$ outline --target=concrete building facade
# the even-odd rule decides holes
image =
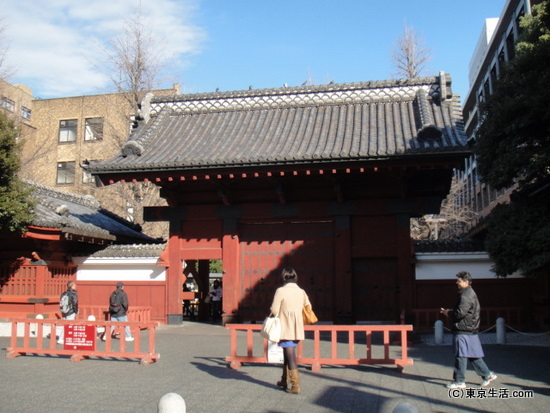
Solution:
[[[476,131],[480,121],[480,104],[485,97],[491,94],[498,78],[506,63],[514,59],[517,40],[521,33],[520,21],[523,16],[531,13],[532,6],[540,2],[535,0],[507,0],[499,18],[488,18],[485,22],[480,37],[469,66],[470,89],[463,105],[463,114],[466,134],[471,141],[475,141]],[[496,190],[482,182],[477,171],[477,165],[474,155],[466,159],[463,171],[457,171],[457,176],[462,186],[462,203],[470,205],[476,216],[470,228],[471,234],[475,234],[479,229],[477,226],[490,212],[498,203],[509,202],[510,190]]]

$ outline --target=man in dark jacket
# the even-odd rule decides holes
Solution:
[[[78,312],[78,295],[76,289],[76,285],[75,281],[67,281],[67,290],[61,294],[60,299],[60,311],[63,319],[70,320],[74,320]],[[60,344],[64,344],[64,331],[62,328],[57,342]],[[61,305],[64,300],[64,296],[66,296],[67,303],[67,307],[64,312],[64,310]]]
[[[128,322],[127,314],[128,308],[128,298],[126,293],[124,290],[124,285],[121,281],[116,284],[116,290],[112,293],[110,297],[109,308],[110,317],[111,321]],[[135,341],[131,334],[129,326],[125,326],[125,341]],[[115,327],[113,325],[111,328],[111,333],[112,335]],[[106,339],[103,335],[102,340]]]
[[[455,360],[453,377],[453,381],[445,386],[450,389],[462,389],[466,388],[465,379],[465,374],[468,360],[471,362],[477,374],[483,378],[482,388],[488,385],[498,377],[489,370],[483,359],[484,355],[480,340],[478,335],[480,322],[480,305],[475,291],[471,288],[472,278],[468,272],[459,272],[457,275],[458,296],[457,301],[453,309],[441,309],[441,313],[448,317],[452,323],[453,341],[453,350],[455,354]]]

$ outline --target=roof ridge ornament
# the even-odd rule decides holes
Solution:
[[[144,150],[144,144],[146,147],[146,142],[155,131],[159,124],[165,116],[169,116],[172,110],[169,106],[162,108],[162,109],[156,118],[153,119],[151,126],[140,131],[139,129],[132,134],[132,138],[126,142],[122,149],[121,153],[124,158],[130,155],[141,156]],[[145,122],[146,126],[151,120],[150,113],[148,111]]]
[[[451,76],[443,71],[439,71],[439,78],[440,98],[441,102],[443,102],[453,97],[451,85]]]
[[[151,113],[151,101],[154,95],[150,92],[148,92],[145,96],[140,103],[139,114],[138,112],[139,117],[145,121],[145,123],[148,123],[150,119]]]
[[[64,216],[68,216],[70,213],[68,206],[64,204],[63,204],[59,206],[58,206],[55,211],[58,215]]]
[[[133,140],[127,142],[122,149],[122,157],[126,157],[130,155],[140,156],[143,152],[144,148],[137,141]]]
[[[420,116],[421,127],[417,133],[419,141],[428,141],[426,140],[434,141],[441,140],[442,132],[440,128],[436,126],[433,116],[431,112],[427,94],[424,89],[419,89],[416,94]]]

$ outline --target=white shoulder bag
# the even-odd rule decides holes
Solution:
[[[263,324],[262,328],[260,331],[260,335],[264,338],[270,341],[275,342],[279,342],[281,337],[281,325],[280,320],[277,315],[273,317],[266,317]]]

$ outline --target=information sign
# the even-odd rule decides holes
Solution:
[[[64,325],[64,349],[69,350],[82,350],[95,351],[96,341],[96,326],[90,325]]]

